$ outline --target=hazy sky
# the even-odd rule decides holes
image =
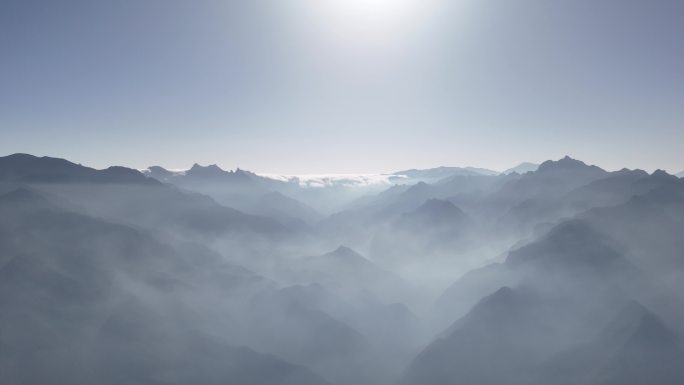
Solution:
[[[57,156],[98,167],[116,164],[140,168],[155,164],[181,169],[195,162],[279,173],[319,173],[382,172],[442,165],[467,165],[503,169],[524,161],[538,161],[570,155],[610,169],[624,167],[682,171],[684,161],[684,0],[249,0],[239,1],[157,0],[60,1],[0,0],[0,155],[18,152]]]

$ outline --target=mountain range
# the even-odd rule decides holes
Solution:
[[[684,180],[663,171],[621,170],[611,172],[569,157],[516,167],[501,173],[481,169],[448,167],[397,172],[372,187],[350,184],[330,184],[320,187],[262,176],[248,171],[196,165],[183,172],[154,167],[141,171],[116,166],[100,170],[56,158],[16,154],[0,158],[0,382],[4,384],[50,383],[145,384],[335,384],[400,385],[417,384],[624,385],[679,385],[684,383],[684,237]]]

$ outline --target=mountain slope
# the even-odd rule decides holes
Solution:
[[[684,379],[684,369],[680,366],[684,359],[680,338],[655,314],[636,301],[629,301],[591,342],[551,357],[539,374],[540,382],[552,382],[561,385],[581,384],[600,385],[636,385],[646,383],[673,385],[681,383]]]
[[[476,226],[474,220],[448,200],[429,199],[417,208],[401,215],[384,226],[374,235],[370,248],[372,258],[392,266],[405,263],[407,259],[420,260],[428,265],[431,259],[449,258],[456,252],[466,247]]]
[[[395,302],[400,302],[411,293],[413,288],[406,282],[394,274],[383,269],[348,247],[341,246],[335,250],[319,256],[306,257],[285,262],[282,268],[293,283],[318,283],[334,292],[346,297],[353,298],[371,295],[390,303]]]
[[[63,159],[46,157],[38,157],[26,154],[14,154],[0,158],[0,182],[29,183],[107,183],[140,184],[144,185],[155,184],[155,180],[146,177],[136,170],[120,167],[110,167],[103,170],[99,170],[75,164]]]
[[[229,342],[230,333],[208,336],[194,329],[211,317],[209,312],[195,313],[199,303],[193,291],[220,293],[222,300],[207,307],[211,309],[228,306],[233,301],[268,286],[264,280],[244,269],[229,266],[216,254],[200,246],[177,248],[162,243],[149,233],[66,210],[30,189],[19,189],[0,197],[0,306],[3,310],[0,314],[0,369],[4,382],[68,384],[79,383],[117,384],[121,383],[216,384],[230,377],[238,381],[277,384],[324,384],[325,381],[304,369],[244,348],[234,348]],[[231,332],[236,325],[229,319],[223,319],[224,329]]]
[[[257,216],[252,216],[218,204],[206,196],[188,193],[146,177],[137,171],[118,167],[111,167],[105,170],[96,170],[59,159],[18,154],[0,159],[0,193],[12,191],[18,187],[27,186],[33,190],[71,204],[71,208],[88,215],[97,215],[114,221],[147,228],[155,231],[181,233],[188,236],[214,237],[227,234],[257,236],[267,239],[282,238],[294,233],[275,220]]]
[[[536,164],[528,162],[524,162],[514,167],[508,169],[502,172],[502,174],[509,174],[513,173],[524,174],[528,172],[532,172],[537,170],[540,164]]]

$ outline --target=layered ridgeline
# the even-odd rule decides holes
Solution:
[[[684,378],[684,180],[663,171],[622,170],[610,172],[568,157],[539,165],[523,164],[501,173],[477,168],[446,167],[389,173],[382,184],[369,188],[347,184],[312,187],[297,181],[265,177],[243,170],[225,171],[215,166],[197,166],[181,173],[153,166],[144,172],[117,166],[98,170],[60,159],[19,154],[0,158],[0,382],[4,384],[375,384],[504,384],[680,385]]]

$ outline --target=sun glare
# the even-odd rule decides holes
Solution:
[[[358,33],[363,34],[364,39],[372,39],[378,35],[386,35],[398,34],[418,23],[423,15],[432,7],[435,0],[318,0],[310,2],[329,24],[328,26],[350,34]]]

